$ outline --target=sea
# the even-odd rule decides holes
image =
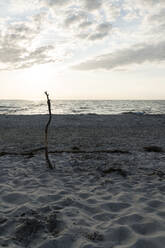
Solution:
[[[51,105],[52,114],[81,114],[101,114],[105,115],[114,114],[128,114],[128,113],[132,114],[143,115],[148,114],[150,115],[165,114],[165,100],[52,100]],[[0,100],[0,114],[7,115],[30,115],[47,114],[48,110],[47,101],[41,101],[19,100]]]

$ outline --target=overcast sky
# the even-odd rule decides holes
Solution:
[[[53,99],[61,99],[165,99],[165,0],[0,0],[0,99],[40,99],[44,97],[43,91],[48,90]]]

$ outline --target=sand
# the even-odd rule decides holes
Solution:
[[[51,170],[46,167],[43,148],[44,128],[48,116],[0,116],[0,243],[0,247],[21,248],[19,247],[53,248],[165,248],[165,115],[146,115],[127,114],[123,115],[64,115],[54,115],[49,132],[49,144],[50,158],[55,168]]]

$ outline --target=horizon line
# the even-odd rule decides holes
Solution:
[[[88,99],[82,98],[81,99],[75,98],[58,98],[54,99],[53,97],[53,101],[165,101],[165,99],[140,99],[136,98],[128,99],[112,99],[108,98],[107,100],[107,98],[103,99],[95,98],[97,99],[87,98]],[[0,97],[0,101],[44,101],[43,97],[41,100],[41,98],[35,99],[34,98],[32,99],[12,98],[3,98],[1,99]]]

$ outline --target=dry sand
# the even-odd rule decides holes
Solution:
[[[1,170],[0,177],[0,247],[21,248],[19,247],[53,248],[165,248],[165,116],[161,115],[154,116],[127,114],[106,116],[96,115],[78,115],[54,116],[49,132],[49,142],[50,158],[56,169],[50,170],[46,168],[43,148],[44,128],[48,116],[0,116],[0,166]]]

